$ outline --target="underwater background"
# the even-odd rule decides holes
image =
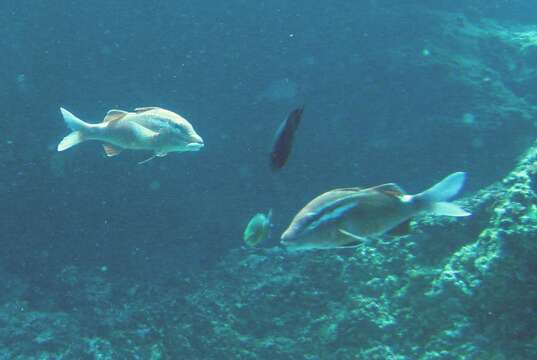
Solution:
[[[347,1],[314,2],[298,1],[35,1],[21,0],[0,2],[1,67],[0,175],[0,359],[502,359],[537,359],[537,342],[537,111],[537,4],[529,0]],[[466,220],[424,216],[414,220],[412,235],[354,249],[289,253],[278,246],[279,237],[295,213],[314,196],[333,188],[396,182],[410,193],[417,193],[454,171],[467,171],[468,179],[461,204],[474,214]],[[88,142],[60,154],[55,146],[68,132],[58,108],[64,107],[88,122],[100,122],[109,109],[131,110],[143,106],[162,106],[186,117],[205,141],[205,149],[195,153],[174,154],[138,165],[148,154],[129,150],[108,160],[98,142]],[[268,157],[275,130],[292,108],[306,106],[289,162],[279,173],[270,172]],[[246,247],[241,237],[251,215],[273,209],[272,236],[257,248]]]

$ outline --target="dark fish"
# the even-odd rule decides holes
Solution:
[[[304,108],[303,106],[292,111],[278,129],[276,133],[275,138],[270,156],[270,164],[272,171],[276,171],[282,168],[285,164],[291,152],[294,136],[295,133],[299,125]]]
[[[281,236],[281,244],[292,250],[327,249],[357,246],[374,238],[385,234],[400,235],[409,233],[409,222],[410,218],[422,212],[429,212],[436,215],[461,216],[471,215],[457,205],[447,201],[458,193],[462,187],[465,179],[465,173],[457,172],[450,175],[429,189],[416,195],[408,195],[398,185],[391,183],[365,189],[355,188],[335,189],[321,195],[311,201],[296,215],[287,229]]]

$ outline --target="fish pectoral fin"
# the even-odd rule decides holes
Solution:
[[[142,125],[133,122],[130,125],[134,132],[135,131],[137,135],[142,137],[146,139],[154,138],[158,136],[160,132],[156,132]]]
[[[157,107],[138,107],[140,108],[136,108],[135,107],[134,112],[139,113],[156,109],[160,109]]]
[[[348,243],[346,243],[336,247],[337,248],[343,249],[344,248],[356,248],[361,246],[365,244],[364,243],[359,241],[352,241]]]
[[[453,203],[445,202],[437,202],[432,205],[432,213],[435,215],[441,215],[459,217],[464,217],[472,214],[466,211],[457,205]]]
[[[410,234],[411,229],[410,224],[410,219],[407,220],[394,227],[387,232],[387,235],[396,236],[404,236]]]
[[[103,118],[103,123],[109,123],[109,122],[118,120],[122,118],[128,114],[128,112],[121,110],[113,109],[108,111],[104,119]]]
[[[110,157],[116,156],[121,153],[123,149],[114,146],[110,144],[103,144],[103,148],[107,156]]]
[[[163,157],[167,156],[168,153],[164,152],[158,152],[157,154],[156,152],[154,156],[159,157]]]
[[[370,241],[368,238],[362,237],[342,229],[338,229],[338,232],[347,238],[350,241],[342,243],[342,247],[353,247],[364,244],[365,243],[369,243]]]

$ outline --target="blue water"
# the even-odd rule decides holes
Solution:
[[[507,24],[532,25],[537,6],[530,1],[420,1],[282,1],[93,1],[3,1],[0,5],[3,20],[0,24],[0,67],[2,116],[0,122],[0,231],[2,239],[1,263],[4,270],[28,280],[43,297],[54,286],[52,278],[70,264],[82,269],[106,269],[109,273],[143,282],[181,272],[198,274],[211,269],[231,250],[241,247],[243,228],[254,213],[274,209],[274,234],[264,247],[277,246],[279,236],[295,212],[316,195],[331,188],[396,182],[413,194],[454,171],[468,171],[467,195],[503,177],[532,139],[533,126],[527,121],[501,122],[476,108],[484,97],[462,84],[442,66],[419,66],[440,42],[445,49],[456,51],[466,44],[438,37],[437,24],[424,14],[437,11],[453,13],[470,22],[488,18]],[[87,142],[60,154],[54,149],[68,132],[58,108],[65,107],[84,120],[99,123],[110,108],[128,110],[144,106],[161,106],[181,114],[191,122],[207,144],[201,152],[174,154],[138,165],[149,154],[130,150],[114,158],[106,158],[98,142]],[[290,110],[304,103],[305,112],[289,162],[280,173],[271,173],[268,160],[273,134]],[[494,69],[509,84],[509,71],[493,44],[480,43],[481,61]],[[512,88],[520,98],[531,99],[532,81]],[[470,125],[458,120],[470,113]]]

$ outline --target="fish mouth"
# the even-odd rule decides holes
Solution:
[[[203,139],[199,138],[198,139],[194,139],[194,141],[189,143],[186,145],[186,149],[189,151],[197,151],[203,148],[204,147],[204,143]]]
[[[293,243],[290,238],[292,237],[286,232],[285,232],[281,235],[280,240],[280,244],[285,247],[288,248],[293,247],[294,244]]]
[[[290,252],[301,252],[309,250],[327,249],[332,248],[329,246],[323,246],[323,244],[319,244],[314,242],[308,241],[303,237],[292,233],[284,232],[280,238],[280,245]]]

